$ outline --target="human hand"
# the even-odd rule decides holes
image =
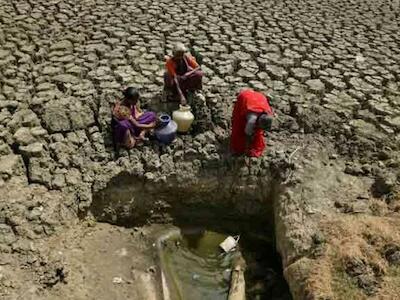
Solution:
[[[187,101],[185,97],[182,95],[180,99],[180,101],[181,105],[186,106],[187,105]]]

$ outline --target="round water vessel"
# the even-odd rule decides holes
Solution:
[[[168,144],[169,144],[175,139],[178,126],[177,125],[175,121],[171,120],[170,116],[166,114],[161,114],[159,118],[159,126],[155,131],[156,138],[163,144],[167,145]]]
[[[172,115],[173,119],[177,124],[178,128],[178,132],[183,133],[184,133],[188,132],[194,120],[194,115],[192,114],[190,106],[186,105],[180,105],[178,110],[174,111]]]

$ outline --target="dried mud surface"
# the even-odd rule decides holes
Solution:
[[[73,289],[79,268],[62,262],[66,260],[79,260],[80,255],[68,250],[68,257],[60,258],[63,237],[69,237],[71,247],[89,246],[86,237],[79,232],[79,220],[91,215],[90,209],[98,194],[122,174],[156,191],[161,186],[186,188],[201,185],[201,178],[229,178],[230,194],[249,190],[255,191],[272,181],[280,187],[274,203],[277,246],[282,256],[286,276],[295,299],[397,299],[400,273],[399,203],[400,61],[399,1],[324,1],[320,0],[276,1],[186,1],[173,4],[169,1],[116,1],[88,0],[84,1],[0,0],[0,299],[43,299],[49,295],[52,299],[83,298],[100,283],[93,281],[86,288]],[[192,105],[198,120],[191,134],[179,137],[174,144],[166,147],[153,142],[115,157],[110,132],[110,105],[120,96],[122,87],[132,85],[141,89],[143,107],[160,107],[164,58],[178,40],[200,52],[205,76],[203,97],[196,97]],[[230,158],[227,150],[232,105],[237,89],[246,86],[274,94],[278,119],[268,137],[268,150],[260,160]],[[161,212],[168,203],[160,201],[149,214]],[[250,200],[237,198],[244,208]],[[270,205],[260,192],[258,200]],[[96,299],[108,299],[113,296],[103,294]]]

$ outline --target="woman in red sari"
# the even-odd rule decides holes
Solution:
[[[188,104],[186,98],[189,92],[193,92],[202,89],[202,81],[203,73],[194,57],[187,53],[186,47],[181,43],[177,43],[173,50],[173,56],[167,59],[166,64],[166,71],[164,78],[165,90],[171,90],[175,94],[177,94],[182,105]]]
[[[269,131],[272,125],[272,121],[274,113],[270,105],[268,98],[261,93],[248,89],[247,89],[240,92],[235,103],[232,117],[231,150],[234,155],[245,154],[252,157],[257,157],[261,156],[265,148],[264,135],[264,131]]]

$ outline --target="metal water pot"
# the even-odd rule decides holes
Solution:
[[[159,126],[155,131],[156,138],[161,142],[161,143],[166,145],[171,143],[175,138],[176,137],[177,125],[173,120],[171,120],[170,116],[166,114],[162,114],[159,118]]]

